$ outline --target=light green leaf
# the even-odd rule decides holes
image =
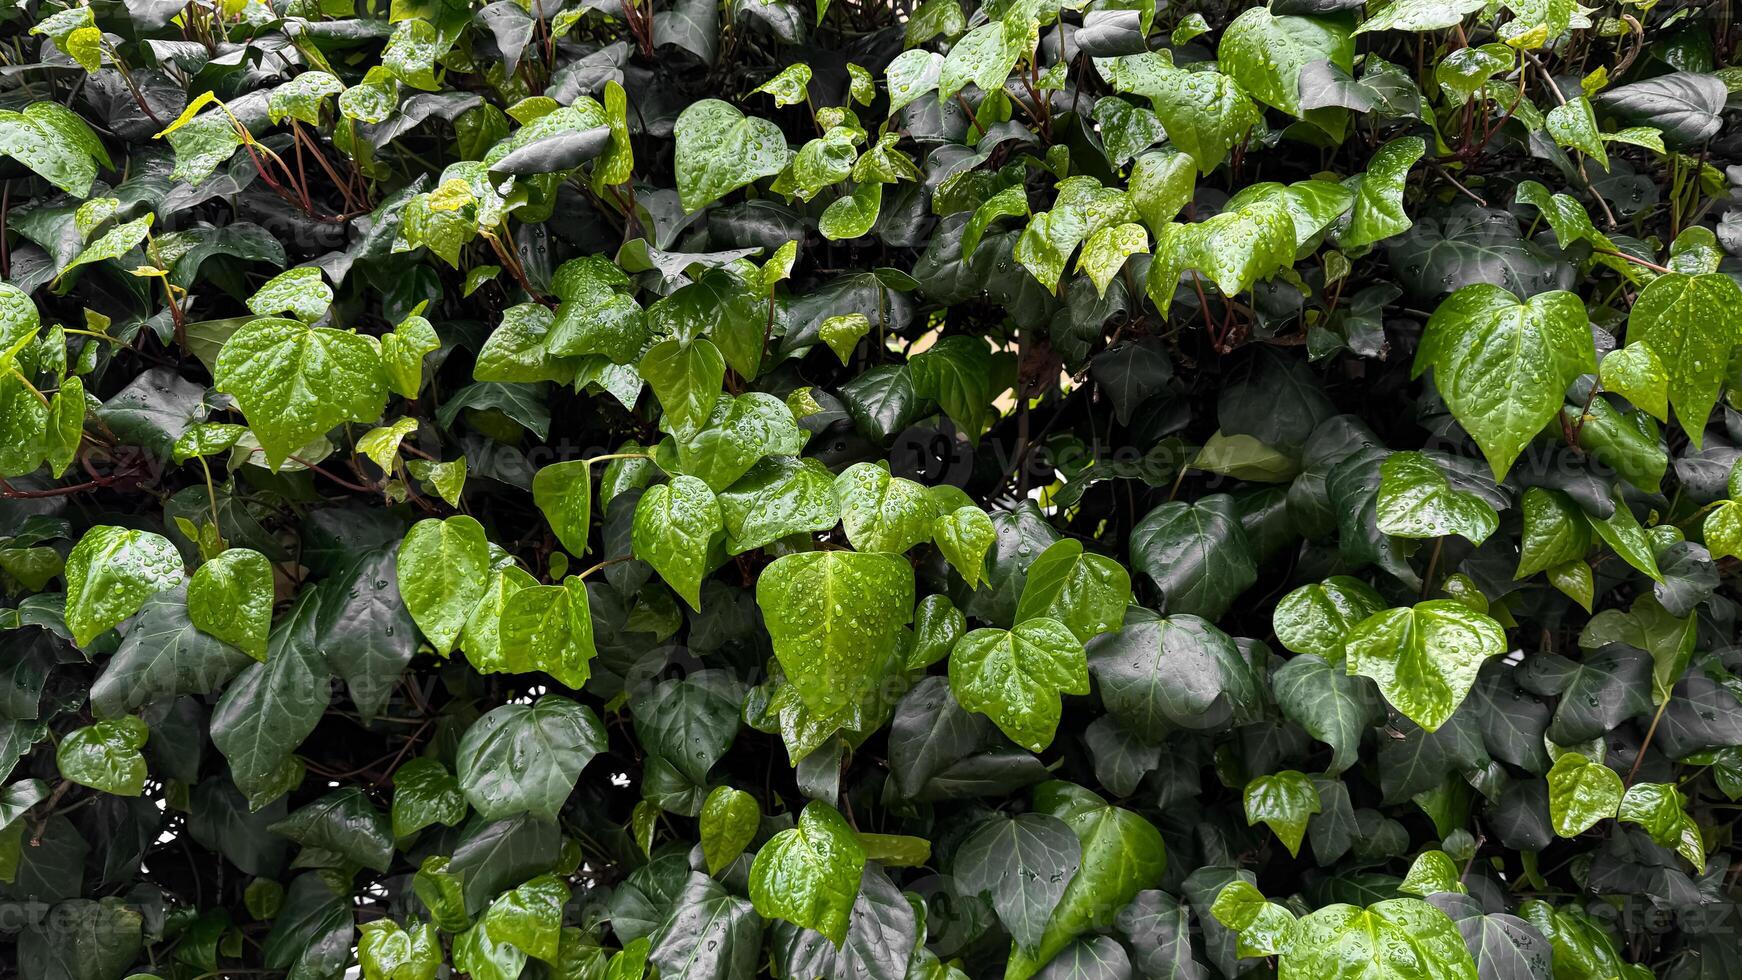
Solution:
[[[140,796],[148,774],[145,759],[139,750],[145,745],[149,734],[146,724],[135,716],[124,716],[115,719],[104,720],[68,733],[55,748],[58,771],[64,779],[108,793],[123,796]]]
[[[1635,342],[1605,355],[1600,362],[1600,378],[1603,389],[1622,395],[1637,408],[1665,422],[1669,421],[1669,375],[1654,350],[1643,342]]]
[[[849,824],[829,805],[813,801],[805,806],[794,827],[779,832],[760,849],[752,865],[749,885],[752,902],[758,914],[815,930],[837,946],[844,944],[867,856]]]
[[[293,453],[345,421],[373,423],[385,409],[386,381],[376,346],[355,333],[322,327],[311,327],[297,320],[263,317],[246,323],[225,341],[216,361],[215,387],[235,397],[265,453],[268,467],[275,469]]]
[[[1044,618],[1059,621],[1083,644],[1097,635],[1118,629],[1124,620],[1126,609],[1132,599],[1129,573],[1117,561],[1102,555],[1085,552],[1080,542],[1073,538],[1064,538],[1047,547],[1028,568],[1014,620],[1019,624],[1031,619]]]
[[[1582,96],[1577,96],[1546,113],[1546,131],[1561,146],[1576,149],[1590,156],[1605,169],[1609,169],[1609,161],[1602,136],[1598,129],[1594,110],[1589,100]]]
[[[923,485],[891,475],[886,465],[858,463],[841,472],[835,479],[834,490],[848,542],[858,551],[901,553],[928,539],[937,513]]]
[[[1569,838],[1578,836],[1604,819],[1616,817],[1624,792],[1621,777],[1602,762],[1595,762],[1574,751],[1560,756],[1547,774],[1549,811],[1555,831],[1559,836]]]
[[[534,476],[532,486],[534,503],[545,516],[558,541],[567,552],[578,557],[587,554],[592,501],[590,464],[585,459],[551,464],[540,468]]]
[[[1259,776],[1248,781],[1243,794],[1245,813],[1248,826],[1263,822],[1272,830],[1288,849],[1291,856],[1297,856],[1311,815],[1321,812],[1321,804],[1317,790],[1309,777],[1297,771],[1287,770]]]
[[[1671,273],[1658,276],[1640,293],[1629,314],[1627,340],[1642,344],[1656,354],[1668,377],[1668,400],[1694,448],[1701,447],[1705,428],[1717,399],[1733,347],[1742,342],[1742,322],[1734,314],[1742,305],[1742,290],[1731,277],[1720,273],[1697,275]]]
[[[819,713],[830,714],[857,701],[878,682],[901,652],[901,628],[910,622],[914,605],[914,573],[911,565],[900,555],[836,551],[781,556],[762,571],[757,583],[757,600],[780,664],[806,704]]]
[[[443,520],[425,519],[413,526],[401,543],[397,553],[397,575],[400,594],[414,622],[442,657],[450,654],[475,606],[482,600],[489,583],[490,560],[488,540],[481,525],[470,516],[458,515]]]
[[[389,919],[378,919],[359,926],[358,959],[364,980],[433,980],[444,959],[441,941],[434,924],[411,922],[408,930]]]
[[[64,571],[66,590],[65,620],[75,644],[82,646],[134,614],[151,594],[174,588],[186,578],[180,554],[167,538],[150,532],[100,524],[87,531],[68,554]]]
[[[679,475],[667,483],[648,488],[637,503],[632,525],[633,552],[637,558],[648,563],[693,609],[700,610],[700,586],[708,568],[711,544],[724,529],[721,507],[713,491],[701,479]]]
[[[675,123],[675,166],[681,203],[686,212],[696,210],[760,178],[777,175],[785,168],[792,154],[779,127],[765,119],[745,116],[729,103],[716,99],[703,99],[687,106]]]
[[[1506,650],[1505,631],[1492,618],[1454,600],[1429,600],[1408,608],[1396,608],[1376,613],[1354,627],[1345,644],[1350,672],[1372,678],[1391,705],[1428,732],[1438,730],[1468,694],[1483,661]]]
[[[711,791],[703,805],[699,821],[700,840],[709,874],[717,876],[735,860],[753,840],[761,822],[761,813],[754,797],[746,792],[722,785]]]
[[[439,760],[429,757],[409,759],[392,773],[393,793],[390,813],[393,838],[404,839],[431,825],[458,826],[465,818],[468,809],[466,801],[456,779]]]
[[[1062,712],[1060,693],[1087,694],[1089,690],[1087,666],[1082,644],[1063,623],[1045,617],[1020,622],[1011,630],[992,628],[974,630],[959,639],[951,653],[949,674],[952,693],[962,708],[987,715],[1011,740],[1037,753],[1051,744]]]
[[[1338,108],[1302,111],[1298,78],[1302,69],[1315,62],[1327,60],[1345,72],[1352,72],[1354,48],[1349,22],[1336,17],[1274,16],[1264,7],[1247,8],[1224,31],[1218,47],[1218,63],[1251,97],[1297,117],[1309,120],[1333,136],[1341,137],[1347,112]]]
[[[275,595],[271,564],[263,554],[246,548],[231,548],[201,565],[189,582],[186,601],[189,620],[201,631],[235,646],[258,661],[265,661]]]
[[[941,514],[932,523],[932,540],[947,561],[963,578],[971,588],[979,585],[984,572],[985,557],[996,539],[996,528],[990,517],[978,507],[969,504]]]
[[[1291,652],[1315,655],[1331,665],[1341,665],[1345,658],[1344,647],[1346,638],[1353,628],[1367,618],[1385,608],[1384,598],[1365,582],[1346,576],[1333,576],[1319,583],[1302,586],[1285,595],[1277,604],[1273,613],[1273,628],[1279,642]]]
[[[313,323],[321,318],[331,306],[333,299],[332,291],[323,278],[320,268],[316,266],[304,266],[284,271],[266,283],[247,301],[248,308],[256,314],[265,317],[274,316],[287,312],[305,323]]]
[[[1330,978],[1380,977],[1406,980],[1478,980],[1477,967],[1456,923],[1441,910],[1418,898],[1397,898],[1378,902],[1363,909],[1347,904],[1328,905],[1302,918],[1291,932],[1280,961],[1279,980],[1326,980]]]
[[[1594,346],[1582,300],[1566,291],[1542,292],[1521,303],[1511,292],[1486,282],[1463,287],[1442,302],[1429,320],[1411,372],[1418,376],[1431,366],[1435,372],[1435,384],[1456,419],[1481,447],[1497,479],[1502,479],[1526,444],[1559,413],[1566,387],[1581,374],[1597,371]]]
[[[1441,468],[1424,454],[1417,452],[1397,452],[1386,457],[1380,468],[1381,481],[1377,494],[1377,527],[1385,534],[1409,538],[1432,538],[1458,534],[1478,546],[1498,528],[1498,515],[1493,506],[1476,494],[1454,489]]]
[[[1359,249],[1408,230],[1414,223],[1404,209],[1403,193],[1410,168],[1425,154],[1426,144],[1420,137],[1408,136],[1391,140],[1373,154],[1364,173],[1346,182],[1356,193],[1347,228],[1337,235],[1338,244],[1345,249]]]

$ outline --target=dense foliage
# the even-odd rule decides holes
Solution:
[[[1282,977],[1573,980],[1742,977],[1734,816],[1742,799],[1742,468],[1742,104],[1730,4],[1669,0],[1297,0],[1174,7],[1151,0],[815,0],[123,0],[25,0],[0,16],[0,975],[42,980],[233,977],[965,980]]]

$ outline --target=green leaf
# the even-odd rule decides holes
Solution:
[[[889,94],[889,113],[891,118],[902,109],[922,96],[936,90],[940,80],[944,56],[923,49],[915,48],[898,54],[885,69],[886,86]],[[947,7],[954,10],[957,18],[962,17],[957,0],[937,0],[924,6],[936,8]]]
[[[1207,175],[1222,163],[1231,148],[1243,140],[1247,132],[1262,121],[1262,114],[1240,82],[1217,71],[1190,71],[1178,68],[1152,53],[1115,59],[1109,81],[1117,91],[1140,95],[1148,99],[1172,143],[1192,157],[1201,173]],[[1132,179],[1134,198],[1137,182],[1135,168]],[[1151,221],[1151,230],[1159,234],[1160,229]]]
[[[1313,653],[1303,653],[1291,659],[1275,672],[1272,681],[1277,703],[1284,716],[1297,724],[1314,738],[1331,746],[1333,751],[1328,769],[1331,773],[1342,773],[1355,763],[1363,733],[1383,719],[1383,709],[1368,682],[1339,669]]]
[[[424,20],[412,19],[399,22],[381,55],[381,65],[402,83],[427,91],[437,91],[441,86],[435,76],[436,61],[448,48],[433,25]]]
[[[1458,534],[1478,546],[1498,528],[1498,515],[1493,506],[1476,494],[1453,489],[1444,472],[1426,455],[1416,452],[1398,452],[1387,456],[1380,467],[1381,480],[1377,497],[1377,522],[1380,530],[1389,535],[1412,538],[1432,538]]]
[[[717,876],[737,858],[753,840],[760,826],[761,813],[754,797],[746,792],[722,785],[711,791],[702,807],[699,824],[700,841],[709,874]]]
[[[605,747],[604,729],[591,709],[553,693],[530,704],[505,704],[487,713],[467,729],[456,751],[456,777],[467,802],[487,821],[525,813],[555,820],[584,767]]]
[[[251,664],[229,683],[211,716],[211,740],[228,761],[231,779],[256,810],[282,795],[301,780],[302,766],[291,754],[316,727],[328,707],[331,674],[316,640],[321,593],[305,590],[269,636],[266,662]]]
[[[679,116],[675,125],[675,166],[681,203],[686,212],[696,210],[760,178],[777,175],[784,169],[792,154],[778,125],[757,117],[747,117],[730,104],[716,99],[706,99],[690,104]]]
[[[1457,925],[1435,906],[1416,898],[1394,898],[1361,908],[1345,904],[1327,905],[1300,919],[1289,938],[1280,961],[1279,980],[1317,980],[1329,977],[1392,977],[1425,980],[1477,980],[1479,973]]]
[[[1595,112],[1589,100],[1579,95],[1549,111],[1546,115],[1546,132],[1561,146],[1576,149],[1590,156],[1605,169],[1609,170],[1609,161],[1601,134],[1598,129]]]
[[[1456,419],[1480,446],[1498,480],[1504,477],[1523,448],[1561,409],[1565,388],[1581,374],[1597,371],[1595,352],[1583,304],[1573,293],[1558,291],[1537,294],[1522,303],[1501,287],[1479,282],[1458,290],[1436,309],[1429,321],[1411,371],[1417,376],[1432,366],[1436,386]]]
[[[64,106],[51,102],[37,102],[26,106],[23,111],[0,110],[0,153],[13,158],[56,187],[80,199],[89,195],[98,172],[98,163],[108,166],[110,161],[100,142],[84,121]]]
[[[781,556],[763,570],[757,582],[756,597],[780,664],[807,705],[825,715],[857,701],[881,679],[893,659],[901,655],[901,629],[911,621],[914,604],[914,573],[906,559],[894,554],[829,551]]]
[[[146,724],[137,717],[123,716],[115,719],[100,721],[68,733],[56,748],[56,763],[61,776],[70,781],[107,793],[124,796],[140,796],[148,775],[145,759],[139,750],[145,746],[149,734]]]
[[[451,652],[473,610],[483,598],[489,584],[490,550],[483,527],[472,517],[459,515],[442,520],[430,518],[418,522],[405,536],[397,552],[396,567],[400,595],[419,629],[443,657]]]
[[[1562,492],[1531,486],[1524,491],[1521,505],[1523,524],[1518,568],[1514,578],[1520,579],[1585,557],[1591,546],[1591,524],[1575,503]]]
[[[701,609],[701,583],[708,569],[710,546],[724,529],[721,507],[713,491],[700,479],[679,475],[668,483],[648,488],[637,503],[632,526],[633,551],[637,558],[648,563],[695,610]]]
[[[866,552],[904,552],[929,538],[937,514],[924,486],[889,474],[888,466],[870,463],[857,463],[841,472],[835,479],[834,489],[846,535],[855,550]]]
[[[333,299],[332,289],[325,283],[319,267],[306,266],[284,271],[267,282],[247,301],[248,309],[262,317],[276,316],[287,312],[300,321],[311,324],[322,318],[331,306]]]
[[[1338,233],[1338,244],[1344,249],[1359,249],[1408,230],[1414,223],[1404,210],[1403,193],[1410,169],[1426,152],[1426,143],[1419,137],[1409,136],[1392,140],[1377,150],[1369,160],[1367,171],[1345,183],[1354,187],[1355,196],[1347,229]]]
[[[1686,812],[1686,796],[1674,786],[1666,783],[1640,782],[1627,788],[1619,804],[1617,818],[1643,827],[1659,845],[1677,851],[1695,868],[1703,871],[1706,865],[1706,852],[1699,826]]]
[[[494,942],[508,944],[533,957],[549,962],[557,961],[561,935],[563,908],[570,898],[569,887],[555,875],[545,873],[496,897],[479,923]]]
[[[1621,777],[1601,762],[1593,762],[1575,751],[1560,755],[1547,775],[1549,812],[1555,831],[1559,836],[1569,838],[1578,836],[1604,819],[1616,816],[1624,791]]]
[[[383,872],[390,866],[394,850],[387,819],[380,814],[358,786],[334,791],[298,809],[269,828],[272,832],[291,839],[304,847],[329,851],[357,864]]]
[[[976,505],[968,504],[940,514],[934,521],[932,527],[932,541],[951,566],[960,574],[970,587],[977,587],[982,579],[985,567],[985,557],[996,539],[996,528],[990,517]]]
[[[939,79],[939,95],[942,100],[954,99],[970,82],[986,93],[999,91],[1023,54],[1027,35],[1024,30],[1019,37],[1004,21],[995,20],[972,29],[952,46],[941,64]]]
[[[1657,356],[1668,376],[1668,397],[1675,414],[1695,448],[1701,447],[1706,424],[1717,399],[1732,349],[1742,341],[1742,326],[1731,313],[1742,306],[1742,287],[1721,273],[1698,275],[1671,273],[1656,277],[1638,296],[1629,315],[1627,335],[1628,342],[1642,344]]]
[[[514,591],[504,588],[497,643],[500,657],[497,669],[513,672],[544,671],[568,688],[581,689],[591,674],[590,662],[596,653],[589,598],[584,583],[570,575],[562,585],[526,585]]]
[[[718,497],[726,538],[727,554],[739,554],[766,546],[786,536],[829,530],[839,522],[840,507],[834,492],[834,477],[818,459],[782,456],[765,459]]]
[[[725,361],[718,348],[710,340],[700,339],[687,343],[671,339],[657,344],[643,356],[637,367],[658,398],[671,430],[678,435],[691,435],[706,421],[718,398],[725,374]]]
[[[149,532],[99,524],[85,533],[67,556],[64,575],[67,586],[65,620],[75,643],[83,647],[139,610],[149,596],[178,586],[186,578],[180,554],[166,537]]]
[[[324,327],[314,328],[296,320],[262,317],[246,323],[223,344],[215,369],[215,387],[235,397],[264,451],[269,468],[278,468],[290,455],[344,421],[374,423],[385,409],[386,381],[379,354],[369,341],[354,333]]]
[[[1071,827],[1055,816],[1043,813],[1024,813],[1011,818],[999,816],[984,821],[955,851],[957,885],[965,894],[988,896],[1000,920],[1018,944],[1031,949],[1039,945],[1051,915],[1080,866],[1083,847]]]
[[[803,808],[796,826],[778,833],[759,849],[752,866],[749,885],[751,899],[757,912],[765,917],[781,919],[818,932],[838,947],[845,941],[866,858],[854,832],[841,815],[827,804],[812,801]]]
[[[1347,111],[1333,108],[1302,111],[1299,83],[1300,70],[1315,62],[1327,60],[1347,73],[1352,70],[1354,47],[1349,23],[1338,17],[1275,16],[1265,8],[1249,8],[1226,27],[1218,47],[1218,63],[1251,97],[1297,117],[1309,120],[1333,136],[1341,136]]]
[[[456,779],[438,759],[422,757],[407,761],[393,772],[393,794],[390,812],[393,838],[404,839],[431,825],[458,826],[466,817],[467,803]]]
[[[232,548],[201,565],[190,580],[187,591],[187,617],[200,630],[237,647],[256,660],[265,660],[275,596],[271,563],[259,552],[244,548]]]
[[[408,930],[389,919],[380,919],[365,923],[359,927],[358,957],[364,980],[433,980],[443,960],[443,949],[434,924],[412,922]]]
[[[1169,223],[1159,235],[1145,290],[1161,309],[1171,305],[1180,274],[1187,271],[1207,277],[1226,297],[1240,293],[1292,264],[1296,249],[1295,223],[1289,209],[1282,201],[1257,199],[1191,224]]]
[[[1356,35],[1375,31],[1390,30],[1412,31],[1417,33],[1447,29],[1459,25],[1465,16],[1485,6],[1482,0],[1396,0],[1362,22],[1355,31]]]
[[[155,216],[148,214],[142,217],[113,228],[91,243],[60,271],[61,276],[75,268],[93,263],[118,259],[129,253],[146,239]]]
[[[950,655],[950,690],[964,709],[987,715],[1013,741],[1038,753],[1052,742],[1061,714],[1060,693],[1089,694],[1088,672],[1082,644],[1065,625],[1053,619],[1037,618],[1023,621],[1010,630],[992,628],[973,630],[957,641]]]
[[[809,65],[799,63],[788,66],[751,92],[769,94],[777,107],[795,105],[806,101],[808,97],[808,86],[812,76],[812,70]]]
[[[1215,493],[1193,502],[1173,501],[1158,506],[1133,527],[1130,537],[1130,556],[1133,566],[1147,574],[1164,596],[1166,612],[1218,617],[1257,577],[1256,565],[1230,496]]]
[[[1312,654],[1331,665],[1341,665],[1345,658],[1345,640],[1352,629],[1362,621],[1385,608],[1384,599],[1372,587],[1361,581],[1347,576],[1332,576],[1322,582],[1299,587],[1286,595],[1276,604],[1271,623],[1278,640],[1286,649],[1299,654]]]
[[[587,553],[591,513],[592,493],[590,465],[585,459],[547,465],[539,469],[532,479],[532,491],[535,504],[545,516],[559,543],[572,555],[581,556]]]
[[[1247,783],[1243,795],[1247,826],[1263,822],[1273,831],[1293,855],[1297,856],[1311,815],[1319,813],[1321,808],[1318,792],[1309,778],[1298,771],[1286,771],[1255,777]]]
[[[1118,629],[1124,620],[1126,608],[1132,598],[1129,574],[1113,559],[1084,551],[1080,542],[1067,538],[1053,544],[1040,554],[1029,568],[1014,619],[1019,624],[1031,619],[1046,618],[1061,622],[1083,644],[1097,635]]]
[[[1669,375],[1653,349],[1641,341],[1606,354],[1599,363],[1602,388],[1621,395],[1638,408],[1665,422],[1669,421]]]
[[[1408,608],[1396,608],[1373,614],[1355,627],[1345,642],[1350,672],[1372,678],[1390,704],[1428,732],[1434,731],[1444,724],[1467,695],[1484,660],[1507,649],[1504,631],[1493,619],[1454,600],[1429,600]]]
[[[1035,790],[1035,809],[1062,819],[1074,832],[1082,846],[1081,869],[1071,877],[1039,943],[1032,953],[1014,946],[1006,971],[1007,978],[1028,978],[1074,939],[1088,930],[1107,927],[1140,891],[1158,885],[1166,865],[1166,851],[1159,833],[1146,819],[1131,811],[1109,805],[1090,792],[1067,783],[1050,782]]]

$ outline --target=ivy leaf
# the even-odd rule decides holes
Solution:
[[[1029,568],[1014,619],[1018,623],[1038,618],[1048,618],[1064,624],[1080,642],[1085,643],[1096,635],[1118,629],[1124,620],[1126,609],[1132,598],[1129,576],[1124,567],[1108,557],[1084,552],[1081,543],[1074,539],[1063,539],[1050,546],[1038,556]]]
[[[1060,621],[1038,617],[1021,622],[1011,630],[992,628],[973,630],[958,640],[950,656],[951,691],[964,709],[986,714],[1015,742],[1038,753],[1051,743],[1061,714],[1060,693],[1089,694],[1088,672],[1082,644]]]
[[[317,800],[301,807],[269,828],[272,832],[291,839],[304,847],[329,851],[359,865],[383,871],[391,864],[394,848],[387,821],[371,803],[359,787],[349,787],[329,793]]]
[[[1476,965],[1456,924],[1445,913],[1418,898],[1395,898],[1361,908],[1345,904],[1325,906],[1299,920],[1289,938],[1280,961],[1279,977],[1284,980],[1363,975],[1420,978],[1424,980],[1478,980]]]
[[[1408,608],[1396,608],[1374,614],[1356,626],[1345,642],[1350,672],[1371,678],[1391,705],[1430,733],[1444,724],[1468,694],[1484,659],[1506,651],[1505,631],[1490,617],[1454,600],[1429,600]]]
[[[1591,524],[1575,503],[1562,492],[1531,486],[1525,490],[1521,505],[1523,524],[1518,568],[1515,577],[1519,579],[1584,558],[1591,545]]]
[[[1389,535],[1412,538],[1431,538],[1457,534],[1478,546],[1498,528],[1498,515],[1493,506],[1476,494],[1454,489],[1443,471],[1429,457],[1417,452],[1397,452],[1386,457],[1380,468],[1381,479],[1377,499],[1379,529]]]
[[[526,585],[516,590],[505,588],[498,629],[499,669],[515,672],[545,671],[565,686],[575,689],[583,687],[591,674],[590,662],[596,653],[589,597],[585,585],[572,575],[561,585]]]
[[[579,556],[587,553],[592,501],[591,471],[588,460],[573,460],[541,467],[532,479],[533,501],[544,515],[562,547],[572,555]]]
[[[1576,295],[1562,291],[1540,293],[1521,303],[1506,289],[1480,282],[1458,290],[1438,307],[1429,321],[1411,371],[1416,377],[1432,366],[1437,387],[1454,416],[1479,444],[1498,481],[1504,477],[1525,445],[1559,412],[1565,389],[1578,375],[1597,371],[1594,348],[1583,304]]]
[[[1327,60],[1345,72],[1352,72],[1354,47],[1349,23],[1339,18],[1290,16],[1276,16],[1263,7],[1245,10],[1224,31],[1217,52],[1219,65],[1251,96],[1284,112],[1310,121],[1333,136],[1341,136],[1346,119],[1346,110],[1334,109],[1302,110],[1299,83],[1300,72],[1310,64]]]
[[[1742,289],[1729,276],[1718,273],[1695,275],[1670,273],[1657,277],[1640,293],[1629,314],[1627,339],[1651,349],[1667,372],[1669,401],[1695,449],[1702,445],[1705,427],[1717,397],[1732,348],[1742,341],[1742,326],[1730,312],[1742,307]]]
[[[779,174],[792,155],[779,126],[758,117],[747,117],[729,103],[715,99],[704,99],[686,107],[675,123],[677,186],[684,211],[696,210],[760,178]]]
[[[679,475],[668,483],[648,488],[637,503],[632,526],[633,551],[636,557],[648,563],[695,610],[701,609],[700,586],[707,570],[710,545],[724,530],[721,507],[713,491],[702,481],[694,477]]]
[[[1000,920],[1018,944],[1031,949],[1039,944],[1051,915],[1080,867],[1082,846],[1071,827],[1058,818],[1044,813],[1024,813],[1011,818],[1000,816],[985,821],[960,845],[955,854],[957,883],[966,895],[988,895]]]
[[[711,791],[702,807],[699,823],[700,841],[709,874],[717,876],[735,860],[753,840],[761,823],[761,812],[754,798],[748,793],[722,784]]]
[[[1661,361],[1651,347],[1642,342],[1635,342],[1605,355],[1599,363],[1602,388],[1621,395],[1638,408],[1665,422],[1669,421],[1669,376]]]
[[[1383,719],[1382,708],[1368,682],[1337,669],[1313,653],[1301,653],[1278,669],[1272,679],[1277,702],[1284,716],[1299,725],[1314,738],[1331,746],[1333,750],[1328,772],[1342,773],[1356,762],[1362,733]]]
[[[978,507],[968,504],[940,514],[934,521],[932,527],[932,539],[942,555],[971,588],[978,586],[984,573],[986,555],[996,539],[996,528],[990,517]]]
[[[1089,653],[1090,668],[1108,713],[1133,734],[1156,743],[1166,739],[1173,728],[1215,729],[1235,718],[1248,719],[1262,700],[1261,683],[1231,637],[1206,620],[1185,614],[1162,619],[1138,621],[1095,641]]]
[[[1703,871],[1706,865],[1706,853],[1699,825],[1686,813],[1686,796],[1672,784],[1639,782],[1627,788],[1619,804],[1617,816],[1621,821],[1633,823],[1643,827],[1659,845],[1676,851],[1689,861],[1694,868]]]
[[[415,623],[439,654],[446,657],[452,650],[474,608],[480,603],[489,584],[490,551],[483,527],[470,516],[458,515],[442,520],[426,519],[413,526],[398,547],[396,566],[400,594]]]
[[[1370,586],[1360,580],[1345,576],[1332,576],[1322,582],[1299,587],[1286,595],[1277,603],[1272,619],[1273,629],[1280,643],[1291,652],[1314,655],[1327,664],[1340,665],[1345,659],[1345,640],[1353,628],[1367,618],[1385,608],[1384,598]]]
[[[750,895],[756,911],[765,917],[781,919],[822,934],[838,947],[845,942],[866,856],[849,824],[830,805],[813,801],[805,806],[795,826],[777,833],[758,851],[750,872]]]
[[[1111,924],[1119,913],[1140,891],[1157,886],[1166,865],[1166,851],[1159,833],[1147,820],[1132,811],[1105,804],[1098,796],[1069,783],[1050,782],[1035,790],[1035,809],[1063,820],[1074,831],[1083,849],[1080,870],[1071,877],[1041,939],[1032,953],[1014,946],[1006,971],[1007,977],[1027,979],[1079,935]]]
[[[375,422],[385,409],[386,379],[376,347],[359,335],[326,327],[311,327],[297,320],[262,317],[244,324],[223,344],[215,368],[215,387],[235,397],[264,451],[269,468],[278,468],[290,455],[344,421]]]
[[[455,777],[439,760],[427,757],[409,759],[392,773],[393,793],[390,813],[393,838],[404,839],[431,825],[458,826],[466,817],[467,803]]]
[[[555,820],[584,767],[606,746],[603,727],[590,709],[560,695],[546,695],[531,704],[506,704],[492,710],[468,727],[456,751],[456,778],[467,801],[487,821],[526,813]]]
[[[291,755],[319,723],[329,704],[330,672],[316,641],[321,594],[306,590],[276,626],[269,638],[267,660],[250,665],[228,684],[211,717],[211,741],[228,760],[232,780],[256,810],[287,792],[290,775],[300,782],[301,766]]]
[[[63,573],[67,586],[65,620],[75,644],[84,646],[138,611],[149,596],[178,586],[186,578],[180,554],[166,537],[149,532],[99,524],[85,533],[68,555]]]
[[[333,301],[333,292],[324,280],[320,268],[315,266],[306,266],[288,270],[272,278],[251,296],[247,303],[249,309],[261,317],[271,317],[287,312],[304,323],[315,323],[326,313]]]
[[[1426,151],[1426,142],[1419,137],[1409,136],[1391,140],[1373,154],[1364,173],[1346,182],[1346,186],[1352,185],[1355,195],[1347,228],[1338,234],[1338,244],[1345,249],[1359,249],[1408,230],[1414,224],[1403,207],[1403,190],[1411,167]]]
[[[1602,820],[1616,816],[1624,791],[1621,777],[1601,762],[1593,762],[1575,751],[1561,755],[1547,774],[1549,809],[1555,831],[1559,836],[1569,838],[1578,836]]]
[[[726,552],[736,554],[760,548],[786,536],[828,530],[839,522],[840,507],[834,492],[834,477],[818,459],[783,456],[765,459],[718,497],[726,538]]]
[[[756,598],[782,668],[807,705],[821,714],[830,714],[856,701],[882,677],[889,661],[901,652],[900,629],[911,621],[914,604],[914,572],[905,559],[893,554],[829,551],[780,557],[763,570],[757,582]]]
[[[148,775],[145,759],[139,750],[145,746],[149,734],[146,724],[137,717],[123,716],[116,719],[100,721],[67,734],[56,748],[56,763],[62,778],[103,792],[123,796],[140,796]]]
[[[441,941],[434,924],[412,922],[408,929],[389,919],[379,919],[359,925],[358,957],[364,980],[433,980],[444,959]]]
[[[841,519],[849,542],[857,551],[901,553],[928,539],[937,514],[924,486],[912,481],[891,476],[886,466],[870,463],[857,463],[842,471],[835,479],[834,492],[840,506]]]
[[[1151,54],[1114,59],[1109,79],[1115,90],[1140,95],[1149,100],[1170,141],[1194,160],[1200,173],[1207,175],[1224,161],[1230,151],[1263,116],[1239,81],[1217,71],[1187,71]],[[1151,222],[1152,232],[1160,230]]]
[[[1292,856],[1297,856],[1311,815],[1320,812],[1321,806],[1318,792],[1309,778],[1298,771],[1287,770],[1255,777],[1247,783],[1243,795],[1246,818],[1249,827],[1263,821],[1272,830],[1288,849]]]
[[[271,564],[260,552],[244,548],[232,548],[201,565],[190,580],[187,591],[187,610],[190,621],[199,629],[242,650],[257,661],[265,660],[275,594]]]
[[[1157,506],[1131,530],[1130,553],[1132,564],[1149,576],[1164,596],[1167,612],[1218,617],[1231,605],[1234,599],[1257,579],[1257,568],[1230,496],[1215,493],[1193,502],[1173,501]]]
[[[1609,162],[1593,108],[1588,99],[1578,95],[1546,113],[1546,132],[1561,146],[1579,150],[1592,158],[1607,171]]]
[[[725,374],[725,361],[718,348],[708,339],[699,339],[689,343],[668,340],[655,345],[642,358],[637,367],[658,398],[674,434],[685,436],[692,434],[705,422],[719,397]]]

